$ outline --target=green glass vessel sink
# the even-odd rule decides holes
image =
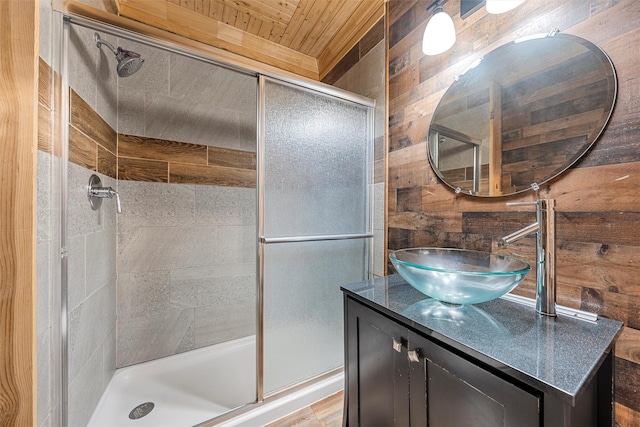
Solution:
[[[452,304],[474,304],[488,301],[498,298],[514,289],[528,274],[531,268],[526,262],[512,257],[484,252],[458,249],[438,248],[411,248],[392,252],[389,257],[393,265],[403,279],[420,292],[440,301]]]

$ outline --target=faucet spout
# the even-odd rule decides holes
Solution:
[[[531,236],[539,231],[540,227],[538,222],[529,225],[521,229],[502,238],[504,244],[510,244],[515,242],[525,237]]]
[[[535,205],[537,221],[502,238],[503,244],[510,244],[528,236],[536,235],[536,243],[536,311],[543,315],[555,317],[556,313],[555,252],[555,199],[541,199],[535,202],[508,203],[507,206]]]

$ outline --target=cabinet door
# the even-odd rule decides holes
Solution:
[[[532,427],[541,425],[539,407],[541,398],[493,374],[479,366],[449,351],[418,335],[410,333],[408,348],[409,352],[416,351],[419,356],[418,362],[412,362],[410,371],[411,395],[411,426],[458,427]],[[428,410],[415,412],[414,408],[424,407]]]
[[[408,366],[406,347],[407,329],[387,318],[347,298],[346,303],[347,318],[345,332],[347,341],[346,349],[348,425],[365,427],[398,426],[409,426],[409,405],[408,401],[409,385],[407,372]],[[394,339],[403,346],[394,349]]]

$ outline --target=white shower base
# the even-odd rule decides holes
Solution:
[[[255,401],[255,353],[255,335],[116,370],[89,422],[88,427],[169,427],[192,426],[204,422],[238,407]],[[129,414],[136,406],[146,402],[153,402],[155,407],[148,415],[135,420],[129,419]]]
[[[255,336],[251,336],[116,370],[90,420],[88,427],[190,427],[212,419],[229,411],[255,401],[256,386],[255,369]],[[339,373],[295,392],[264,403],[223,422],[219,427],[260,427],[325,398],[343,389],[344,375]],[[146,402],[153,402],[155,407],[149,414],[136,420],[129,419],[129,414],[136,406]]]

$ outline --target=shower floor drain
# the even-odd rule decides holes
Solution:
[[[133,420],[136,420],[141,418],[147,415],[153,410],[154,406],[155,406],[153,402],[145,402],[135,407],[129,414],[129,418]]]

